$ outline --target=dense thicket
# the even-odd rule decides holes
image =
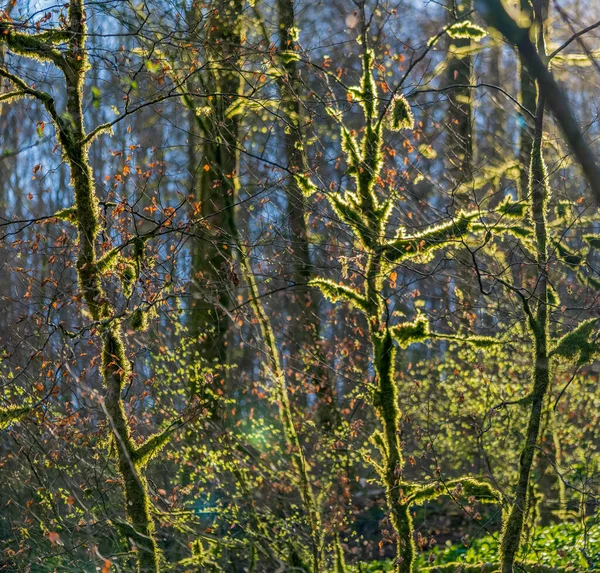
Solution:
[[[439,3],[380,0],[173,0],[37,3],[10,0],[0,10],[0,343],[0,571],[278,572],[421,571],[575,572],[600,569],[600,453],[599,412],[600,183],[598,134],[600,8],[582,0],[450,0]]]

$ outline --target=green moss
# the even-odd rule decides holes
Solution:
[[[362,159],[359,150],[359,146],[354,136],[352,136],[348,129],[344,126],[341,127],[341,147],[346,157],[346,161],[350,169],[351,174],[356,172]]]
[[[592,248],[600,250],[600,235],[596,234],[589,234],[583,236],[584,241],[589,244]]]
[[[596,332],[595,326],[598,319],[589,319],[580,323],[572,330],[560,338],[549,355],[563,358],[578,365],[582,365],[590,363],[596,355],[599,349],[598,342],[592,339],[592,335]]]
[[[366,212],[374,211],[377,206],[377,199],[374,193],[374,187],[380,172],[383,165],[383,156],[382,149],[383,141],[381,124],[373,125],[369,121],[365,128],[365,133],[362,139],[362,161],[355,176],[357,183],[357,194],[362,206]]]
[[[430,332],[429,323],[426,317],[422,315],[418,315],[414,321],[404,323],[391,327],[390,331],[395,341],[403,348],[404,348],[414,343],[422,342],[430,337]]]
[[[278,52],[278,56],[283,64],[288,64],[292,62],[300,60],[300,55],[296,51],[292,50],[283,50]]]
[[[156,433],[148,438],[143,444],[134,448],[132,452],[132,458],[137,467],[143,467],[160,452],[161,449],[167,445],[171,438],[173,428],[169,427],[164,430]]]
[[[347,302],[365,312],[367,312],[369,307],[367,299],[362,295],[352,288],[341,285],[325,279],[314,279],[309,282],[309,286],[315,286],[319,288],[323,295],[333,302],[340,300]]]
[[[438,482],[429,486],[422,487],[410,495],[407,500],[410,503],[422,503],[426,501],[436,499],[441,496],[448,495],[456,499],[463,497],[469,498],[472,497],[482,503],[498,503],[501,499],[500,494],[492,486],[485,482],[466,477],[450,480],[446,482]]]
[[[53,216],[55,218],[73,223],[77,223],[76,212],[76,208],[73,206],[57,211]]]
[[[548,305],[552,306],[556,306],[555,307],[560,305],[560,298],[558,292],[550,285],[548,285],[547,295],[547,299]]]
[[[512,197],[509,195],[500,203],[496,209],[497,212],[505,216],[515,218],[522,218],[526,216],[527,212],[528,204],[523,201],[513,201]]]
[[[600,290],[600,280],[599,280],[594,277],[588,277],[587,280],[587,284],[593,288],[597,289],[595,290]]]
[[[421,573],[494,573],[498,571],[499,563],[468,564],[456,562],[457,563],[447,563],[442,565],[423,568]]]
[[[348,573],[348,569],[345,562],[344,553],[339,534],[336,534],[335,539],[335,556],[334,573]]]
[[[148,319],[148,312],[140,308],[134,310],[131,314],[130,319],[130,324],[132,329],[138,331],[143,331],[147,330],[149,322]]]
[[[65,66],[65,60],[60,50],[56,49],[52,44],[64,41],[68,36],[68,32],[59,30],[46,32],[38,34],[27,34],[16,31],[10,23],[4,22],[0,22],[0,42],[6,43],[11,51],[17,54],[34,60],[45,61],[53,63],[59,67]]]
[[[388,110],[387,125],[388,129],[395,131],[399,131],[405,129],[414,129],[414,116],[408,102],[404,96],[399,94],[395,94]]]
[[[109,251],[96,262],[97,268],[99,273],[103,274],[112,269],[116,264],[119,258],[120,248],[116,247]]]
[[[360,91],[357,93],[353,91],[353,95],[358,96],[360,103],[363,108],[366,120],[370,120],[374,117],[377,107],[376,96],[377,88],[372,70],[374,59],[374,51],[368,48],[364,50],[362,63],[363,69],[361,80]]]
[[[103,374],[107,379],[112,377],[119,379],[121,388],[130,370],[130,365],[125,353],[124,345],[119,331],[114,327],[108,328],[103,334],[103,341],[102,366]]]
[[[338,194],[328,196],[328,199],[333,209],[340,219],[351,227],[355,233],[356,237],[367,247],[373,247],[376,239],[373,235],[365,222],[359,207],[348,195],[344,198]]]
[[[132,243],[133,247],[133,257],[139,267],[145,256],[145,250],[147,241],[147,237],[138,236],[133,239]]]
[[[135,263],[129,259],[121,257],[119,261],[119,276],[122,285],[123,293],[128,298],[132,295],[135,282],[137,278],[137,269]]]
[[[387,258],[391,261],[397,262],[430,252],[443,247],[467,235],[471,227],[473,219],[479,216],[479,212],[461,212],[455,219],[430,228],[420,233],[406,236],[402,235],[403,228],[398,237],[385,245],[385,250]]]
[[[582,256],[575,253],[564,245],[561,241],[553,241],[553,244],[559,257],[565,264],[574,269],[576,269],[582,264],[584,260]]]
[[[309,177],[305,175],[299,174],[294,175],[294,179],[299,189],[304,196],[310,197],[318,190],[317,186],[313,184]]]
[[[31,411],[31,407],[10,406],[5,407],[0,407],[0,431],[3,430],[22,419],[25,415]]]
[[[556,215],[558,219],[565,219],[568,217],[572,216],[574,204],[572,201],[565,200],[561,200],[556,204],[555,209]]]
[[[430,338],[459,341],[468,344],[477,348],[489,348],[496,345],[501,344],[501,340],[494,337],[475,335],[471,336],[467,335],[457,335],[438,333],[430,333]]]
[[[470,39],[474,41],[481,41],[486,35],[486,31],[479,26],[468,20],[464,20],[449,27],[446,31],[449,36],[454,39]]]

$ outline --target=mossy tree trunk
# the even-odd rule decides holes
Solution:
[[[329,110],[330,115],[341,124],[341,145],[348,169],[355,182],[355,190],[324,194],[337,216],[351,228],[354,239],[353,248],[367,256],[362,278],[356,288],[319,278],[310,281],[331,301],[343,300],[358,309],[368,322],[373,364],[376,375],[373,391],[373,408],[382,428],[373,433],[371,440],[379,452],[380,461],[373,461],[384,485],[391,521],[397,537],[397,553],[395,569],[398,573],[413,573],[415,547],[410,509],[412,505],[450,493],[438,484],[422,487],[408,482],[403,476],[404,466],[400,434],[402,414],[398,403],[397,382],[394,370],[396,346],[404,347],[436,337],[476,342],[475,338],[430,333],[428,320],[418,313],[414,321],[393,324],[382,282],[395,267],[405,260],[422,261],[424,255],[449,245],[470,232],[472,222],[480,212],[461,212],[448,223],[427,228],[413,236],[403,227],[398,228],[394,239],[390,240],[387,235],[392,206],[391,199],[380,200],[376,189],[383,164],[383,125],[393,131],[414,128],[414,119],[408,101],[397,92],[381,114],[377,113],[378,99],[377,88],[373,74],[374,56],[368,45],[363,4],[362,17],[363,72],[360,86],[349,88],[351,97],[361,105],[364,117],[364,125],[359,139],[346,127],[335,109]],[[462,478],[461,485],[478,497],[485,496],[496,501],[498,497],[488,485]],[[319,189],[307,176],[299,176],[298,181],[307,196]],[[489,344],[490,340],[479,337],[477,342]]]
[[[521,113],[519,117],[519,163],[520,167],[519,188],[519,200],[526,201],[529,187],[529,169],[531,162],[531,152],[533,143],[535,127],[532,117],[535,115],[537,95],[537,91],[535,81],[524,62],[522,57],[519,57],[518,64],[519,86],[519,97],[521,105],[532,114]],[[532,7],[529,0],[521,0],[520,5],[521,11],[533,18]]]
[[[307,201],[295,178],[291,174],[287,179],[285,187],[290,251],[291,280],[292,284],[289,313],[293,320],[292,344],[291,355],[303,357],[293,370],[305,370],[312,380],[317,400],[317,420],[324,429],[334,429],[339,423],[340,417],[336,402],[336,394],[331,374],[327,367],[320,340],[320,323],[318,302],[307,285],[313,274],[307,219]],[[281,65],[284,71],[279,80],[279,84],[285,123],[284,136],[284,147],[288,171],[303,174],[307,169],[304,147],[303,112],[300,99],[303,88],[298,80],[298,71],[297,59],[292,54],[298,54],[297,31],[293,0],[278,0],[277,5],[279,25],[279,47],[281,54]]]
[[[99,212],[92,171],[88,159],[88,149],[91,138],[84,128],[83,91],[88,64],[88,55],[86,49],[86,19],[83,0],[71,0],[68,7],[68,24],[64,29],[30,35],[19,32],[9,24],[3,24],[0,39],[12,51],[21,56],[52,62],[63,73],[66,102],[63,114],[57,110],[54,99],[47,93],[31,87],[23,80],[1,67],[0,74],[11,82],[17,90],[40,101],[52,119],[64,158],[69,167],[74,195],[75,223],[77,227],[79,248],[76,264],[79,288],[90,315],[100,336],[102,359],[101,374],[105,389],[104,405],[117,456],[117,466],[123,483],[125,508],[130,527],[127,536],[135,545],[138,571],[148,573],[159,571],[159,553],[154,537],[154,524],[150,512],[150,500],[139,454],[141,450],[150,453],[152,448],[140,450],[132,440],[130,427],[125,413],[121,391],[131,375],[120,321],[112,316],[115,309],[106,296],[102,283],[102,271],[98,254]],[[57,44],[66,44],[66,50],[58,50]]]
[[[502,573],[512,573],[523,533],[525,519],[530,501],[530,482],[535,453],[539,437],[544,405],[550,381],[549,347],[548,286],[548,249],[547,206],[549,195],[548,177],[543,156],[543,127],[545,100],[542,92],[538,93],[534,135],[531,150],[531,160],[529,172],[529,199],[531,207],[531,215],[535,229],[537,280],[535,294],[538,306],[534,312],[525,298],[524,302],[530,331],[534,344],[532,382],[533,386],[530,398],[529,418],[524,444],[520,454],[518,479],[515,493],[503,531],[500,550]],[[536,0],[535,17],[538,27],[538,50],[544,55],[544,24],[548,7],[548,0]]]
[[[468,38],[455,38],[450,41],[448,58],[447,79],[448,84],[459,86],[450,90],[448,98],[449,103],[447,120],[448,140],[447,146],[450,166],[448,172],[454,184],[460,184],[472,178],[472,163],[474,151],[473,120],[473,90],[469,87],[472,83],[473,69],[472,56],[469,52],[472,46],[472,40]],[[472,0],[449,0],[449,7],[451,22],[462,17],[472,9]]]
[[[319,505],[312,484],[308,466],[294,421],[294,417],[285,373],[273,330],[269,319],[262,304],[260,295],[251,266],[250,257],[246,246],[239,241],[238,250],[245,281],[249,287],[250,302],[266,347],[266,367],[274,385],[285,441],[290,451],[292,464],[304,509],[310,529],[313,562],[312,567],[314,573],[321,573],[323,564],[324,533]]]
[[[192,179],[194,184],[192,192],[199,207],[198,215],[206,222],[196,229],[196,237],[192,246],[192,259],[191,272],[197,285],[190,311],[190,330],[193,335],[200,337],[203,357],[211,363],[224,364],[230,361],[230,320],[225,309],[230,308],[233,270],[233,237],[235,233],[234,207],[239,192],[239,115],[227,115],[227,109],[236,99],[241,89],[242,75],[238,68],[241,34],[242,1],[215,0],[210,7],[208,21],[204,26],[207,31],[206,37],[196,39],[203,46],[210,63],[200,77],[203,89],[217,95],[206,102],[206,114],[188,99],[192,115],[191,120],[195,125],[194,133],[200,137],[202,143],[189,142],[200,153]],[[200,27],[197,13],[190,16],[193,29]]]
[[[192,113],[192,120],[202,140],[200,162],[196,161],[200,175],[195,191],[197,199],[201,204],[201,216],[209,219],[210,225],[226,242],[226,248],[217,240],[215,245],[208,245],[206,241],[199,241],[194,249],[193,268],[195,273],[215,280],[215,273],[223,275],[224,270],[233,269],[234,253],[237,253],[244,281],[248,287],[251,306],[266,348],[266,365],[268,374],[273,381],[285,441],[289,449],[297,485],[310,529],[314,573],[322,571],[324,543],[320,512],[309,474],[309,470],[295,425],[286,377],[271,322],[263,306],[251,265],[249,250],[240,237],[235,220],[236,201],[239,194],[240,139],[241,115],[237,113],[228,113],[235,104],[238,96],[243,97],[243,78],[238,66],[237,55],[243,34],[241,18],[243,2],[238,0],[232,3],[220,0],[212,13],[214,20],[207,43],[213,65],[209,66],[203,80],[204,87],[210,87],[210,91],[221,95],[212,98],[209,113],[202,113],[192,98],[185,96],[184,101]],[[205,350],[216,360],[223,360],[224,356],[214,355],[211,349],[216,342],[221,352],[225,346],[230,319],[217,309],[209,309],[209,303],[199,303],[192,310],[192,327],[199,335],[205,327],[216,327],[218,333]],[[302,276],[301,281],[307,282],[310,264],[304,211],[294,204],[291,234],[299,238],[300,262],[296,258],[297,270]],[[301,163],[301,150],[296,146],[301,139],[299,127],[295,123],[291,141],[286,139],[286,148],[291,145],[295,150],[291,164]],[[226,285],[219,293],[219,305],[226,307],[230,304]],[[290,92],[288,101],[297,101]],[[298,117],[299,108],[293,116]]]

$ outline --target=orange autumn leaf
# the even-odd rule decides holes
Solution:
[[[48,534],[48,538],[52,545],[62,544],[62,542],[58,533],[53,531],[49,531]]]

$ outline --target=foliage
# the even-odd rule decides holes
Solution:
[[[587,187],[598,190],[593,141],[600,133],[593,114],[597,50],[585,48],[597,25],[578,30],[581,0],[510,14],[498,0],[403,6],[389,0],[358,2],[203,0],[199,2],[93,3],[71,0],[59,5],[9,2],[0,13],[0,112],[4,125],[0,158],[0,434],[0,563],[9,572],[303,571],[310,573],[361,571],[593,571],[600,562],[597,497],[600,486],[600,396],[598,380],[599,211]],[[484,23],[501,31],[517,50],[503,49],[500,36]],[[585,64],[586,75],[568,73]]]

